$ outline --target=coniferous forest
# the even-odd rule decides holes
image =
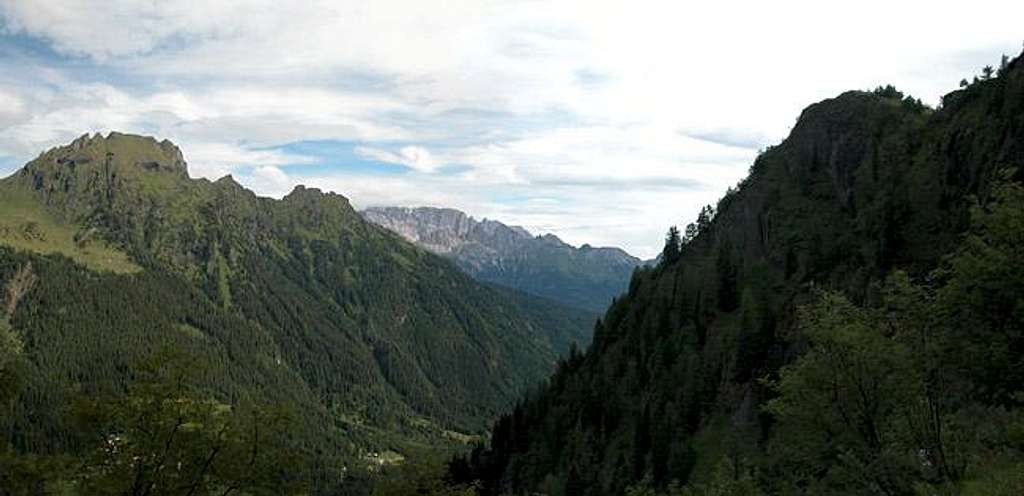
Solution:
[[[182,151],[169,141],[127,134],[89,135],[44,152],[0,183],[0,495],[528,495],[573,496],[1024,495],[1024,59],[1019,57],[964,83],[933,108],[891,86],[845,93],[805,108],[786,140],[759,153],[746,178],[682,229],[670,227],[658,263],[635,269],[628,288],[601,316],[472,279],[453,264],[362,218],[343,196],[300,186],[280,200],[256,196],[229,176],[217,181],[190,178]]]
[[[452,462],[451,475],[459,482],[479,481],[482,494],[657,495],[927,494],[1012,495],[1024,493],[1024,250],[1024,63],[1019,57],[943,98],[941,108],[932,109],[891,87],[849,92],[806,108],[787,139],[759,155],[746,179],[683,232],[670,230],[660,265],[635,272],[629,289],[604,315],[586,352],[567,355],[547,383],[527,395],[495,424],[489,443]]]
[[[0,220],[0,279],[4,287],[0,320],[3,452],[0,456],[0,494],[108,494],[335,493],[407,455],[459,449],[480,436],[492,418],[553,369],[557,356],[586,340],[594,322],[592,315],[538,298],[475,282],[454,266],[361,219],[343,197],[300,187],[282,200],[261,199],[228,178],[215,182],[188,178],[181,152],[170,142],[117,133],[88,137],[46,152],[0,184],[0,198],[5,214]]]

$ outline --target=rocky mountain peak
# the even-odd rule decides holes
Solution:
[[[151,137],[112,132],[105,136],[98,134],[84,134],[67,145],[52,148],[25,165],[21,171],[7,181],[12,186],[39,196],[60,216],[73,221],[102,205],[108,210],[114,204],[122,205],[133,204],[172,194],[190,181],[184,156],[180,149],[168,140],[158,141]]]
[[[104,166],[109,167],[114,164],[124,167],[133,167],[146,172],[162,172],[187,177],[187,165],[182,152],[175,144],[168,140],[158,141],[153,137],[111,132],[107,136],[97,133],[92,135],[84,134],[67,145],[55,147],[47,151],[28,165],[27,169],[39,169],[51,164],[73,170],[79,167],[94,168]]]
[[[315,211],[353,213],[355,212],[346,196],[333,192],[325,192],[318,188],[301,185],[297,185],[292,191],[281,200],[286,204],[290,204],[314,210]]]
[[[480,243],[486,240],[487,244],[505,246],[533,237],[527,230],[517,226],[508,226],[499,222],[486,219],[479,221],[458,210],[447,208],[423,207],[414,208],[402,207],[373,207],[365,210],[363,214],[366,219],[389,229],[435,253],[446,254],[456,251],[466,245]]]
[[[611,299],[625,289],[633,270],[643,262],[616,248],[575,248],[552,234],[535,236],[522,227],[507,225],[495,220],[484,219],[479,221],[456,209],[425,207],[417,208],[395,207],[374,207],[361,212],[365,219],[395,232],[424,248],[452,259],[466,272],[477,278],[555,300],[568,305],[598,311],[603,310]]]

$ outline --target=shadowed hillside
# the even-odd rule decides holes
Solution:
[[[1024,63],[1018,58],[994,76],[947,95],[935,111],[889,87],[870,92],[849,92],[806,108],[786,140],[761,154],[746,179],[706,214],[696,237],[670,249],[659,267],[637,271],[627,293],[607,311],[587,352],[567,358],[545,387],[530,395],[495,425],[489,447],[452,466],[457,479],[483,479],[488,493],[576,495],[649,494],[935,494],[1017,494],[1022,487],[1021,395],[1024,278],[1020,277],[1024,195],[1015,183],[1024,164]]]

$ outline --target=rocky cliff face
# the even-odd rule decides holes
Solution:
[[[496,251],[508,251],[517,244],[533,239],[529,232],[519,226],[507,226],[499,222],[488,220],[478,221],[455,209],[422,207],[418,208],[381,207],[364,210],[363,214],[366,219],[394,231],[409,240],[436,253],[447,254],[458,252],[464,246],[474,244],[486,244]]]
[[[478,221],[460,211],[452,209],[423,207],[418,208],[380,207],[368,209],[362,212],[366,219],[389,229],[422,247],[451,259],[469,274],[479,279],[520,290],[576,307],[597,311],[604,311],[610,300],[625,290],[633,270],[643,262],[618,248],[597,248],[586,245],[576,248],[549,234],[535,237],[524,228],[486,219]]]

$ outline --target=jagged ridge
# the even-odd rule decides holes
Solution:
[[[361,212],[367,219],[388,228],[427,249],[452,259],[465,271],[478,279],[524,291],[569,305],[594,311],[603,311],[612,299],[623,292],[634,269],[644,263],[617,248],[573,247],[551,234],[535,237],[523,228],[486,219],[478,221],[458,210],[426,207],[412,208],[390,207],[374,207]]]

